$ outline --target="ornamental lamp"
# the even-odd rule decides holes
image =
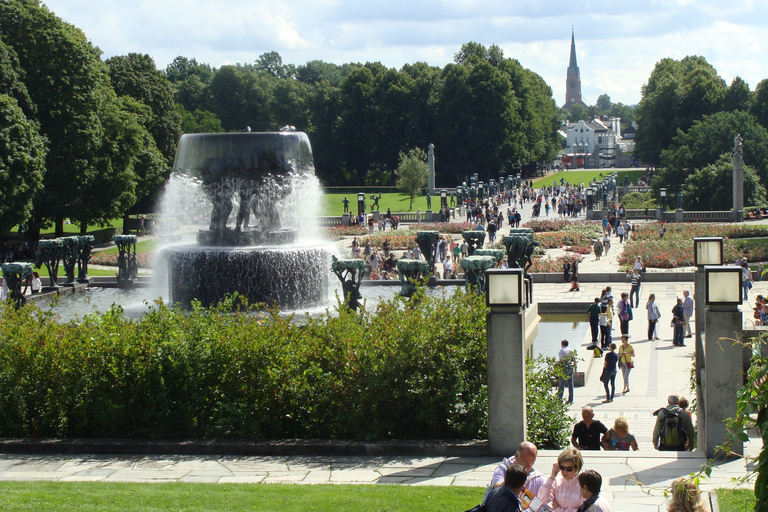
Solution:
[[[525,306],[524,299],[525,295],[524,292],[525,286],[523,269],[519,268],[491,268],[486,271],[486,305],[491,308],[496,307],[506,307],[519,308]]]
[[[699,238],[694,238],[694,262],[697,267],[710,266],[723,266],[723,237],[701,237]]]
[[[741,267],[735,266],[705,266],[705,302],[707,306],[737,306],[742,304],[742,271]]]

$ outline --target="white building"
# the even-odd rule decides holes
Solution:
[[[605,118],[601,119],[596,117],[589,121],[565,122],[560,130],[566,135],[566,153],[573,154],[593,154],[596,149],[602,154],[613,154],[614,149],[621,141],[620,118],[613,117],[609,119]]]

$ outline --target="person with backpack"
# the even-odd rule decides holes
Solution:
[[[680,400],[679,395],[673,394],[668,395],[668,406],[655,411],[656,421],[653,433],[653,444],[656,449],[660,451],[684,451],[693,449],[695,433],[692,421],[690,414],[679,406]]]

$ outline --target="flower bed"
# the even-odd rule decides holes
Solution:
[[[115,252],[101,251],[93,254],[89,264],[112,266],[117,267],[119,254]],[[138,265],[141,268],[151,268],[153,265],[155,257],[155,251],[149,251],[147,252],[138,252],[136,256]]]
[[[365,227],[359,226],[339,226],[321,228],[320,231],[326,239],[333,241],[337,241],[346,236],[361,236],[367,234],[369,230]]]
[[[411,225],[410,229],[414,231],[438,231],[441,233],[460,234],[466,231],[472,231],[478,224],[463,222],[461,223],[439,223],[421,224]]]
[[[768,259],[768,244],[764,244],[750,238],[768,236],[768,228],[759,226],[713,225],[689,224],[667,224],[664,239],[660,238],[658,232],[658,222],[637,227],[633,238],[625,244],[623,255],[619,259],[619,264],[626,266],[630,266],[639,255],[647,267],[670,268],[694,265],[693,238],[704,237],[724,237],[723,249],[725,262],[732,262],[744,256],[750,261],[764,261]]]

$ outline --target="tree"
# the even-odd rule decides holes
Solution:
[[[611,108],[612,104],[610,98],[610,96],[606,94],[603,94],[598,97],[596,101],[596,105],[601,111],[606,112]]]
[[[764,127],[768,129],[768,79],[763,79],[757,86],[751,102],[750,111],[757,121]]]
[[[519,165],[524,156],[522,125],[518,101],[511,86],[511,80],[507,74],[484,60],[470,59],[469,64],[459,64],[451,66],[444,78],[439,101],[437,146],[441,148],[441,176],[448,176],[455,182],[468,173],[477,172],[486,180]]]
[[[285,65],[282,63],[282,59],[279,53],[274,51],[263,53],[255,62],[255,66],[259,71],[263,71],[272,76],[279,79],[288,78],[293,78],[296,71],[294,65],[290,64]]]
[[[181,132],[181,121],[174,102],[172,85],[164,74],[157,70],[153,59],[148,55],[132,53],[125,56],[118,56],[110,58],[106,62],[109,69],[110,80],[115,91],[119,96],[125,95],[135,99],[148,106],[151,110],[146,126],[154,139],[156,145],[166,159],[168,170],[173,164],[177,145]]]
[[[684,210],[730,210],[733,205],[733,166],[730,153],[725,153],[715,162],[695,171],[686,177],[683,192]],[[744,166],[744,205],[764,205],[766,201],[765,188],[761,185],[760,180],[752,166]]]
[[[215,71],[209,64],[199,63],[194,58],[190,59],[182,56],[177,56],[166,68],[165,72],[170,82],[176,84],[185,81],[193,76],[197,77],[200,81],[206,84],[210,83],[212,76]]]
[[[655,190],[661,187],[666,187],[676,192],[692,173],[718,161],[722,154],[731,154],[734,146],[734,137],[740,133],[744,141],[743,148],[745,164],[753,167],[763,184],[768,183],[768,131],[763,127],[747,112],[738,111],[734,112],[720,112],[705,116],[701,120],[697,121],[685,132],[679,131],[667,150],[663,151],[661,157],[663,168],[658,171],[652,183]]]
[[[102,134],[98,112],[104,87],[109,87],[106,67],[99,57],[100,51],[91,44],[80,30],[62,21],[35,0],[13,0],[0,2],[0,38],[16,52],[30,97],[37,108],[35,118],[39,123],[41,133],[48,139],[49,149],[46,158],[46,171],[43,189],[36,195],[30,231],[34,237],[45,219],[55,219],[58,235],[63,234],[63,221],[65,217],[76,217],[78,198],[88,190],[88,181],[95,171],[93,156],[101,150]]]
[[[418,148],[413,148],[406,153],[400,152],[400,162],[396,171],[397,181],[397,188],[410,196],[409,212],[412,208],[414,199],[427,184],[428,174],[427,156],[425,152]]]
[[[181,125],[182,133],[216,133],[224,131],[221,125],[221,121],[212,112],[197,110],[193,112],[189,112],[183,109],[183,107],[179,107],[179,111],[181,118]]]
[[[642,97],[636,111],[636,118],[638,124],[635,155],[642,161],[658,164],[663,150],[669,147],[678,130],[686,131],[694,122],[704,116],[719,111],[728,88],[723,80],[704,57],[688,56],[680,61],[667,58],[657,63],[647,82],[642,88]]]
[[[0,94],[0,198],[0,234],[5,234],[15,225],[27,220],[31,213],[33,197],[42,186],[45,167],[45,139],[40,135],[34,122],[27,119],[15,99],[5,94]]]

